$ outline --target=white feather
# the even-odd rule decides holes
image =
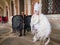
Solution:
[[[38,15],[33,15],[31,19],[31,31],[34,35],[33,40],[33,42],[36,42],[39,38],[39,40],[43,40],[44,38],[44,40],[49,37],[49,36],[51,32],[51,27],[49,22],[46,16],[42,14]],[[48,40],[45,44],[45,45],[48,44]],[[34,26],[34,27],[33,28],[33,26]]]

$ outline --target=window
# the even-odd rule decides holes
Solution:
[[[60,14],[60,0],[42,0],[42,13],[47,14]]]

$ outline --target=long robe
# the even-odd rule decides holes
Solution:
[[[34,37],[34,42],[40,38],[41,39],[39,40],[48,38],[51,32],[51,26],[46,16],[43,14],[38,15],[34,14],[31,19],[31,24],[30,22],[31,27],[31,31],[34,36],[33,39]]]

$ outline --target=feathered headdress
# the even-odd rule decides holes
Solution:
[[[34,12],[35,10],[38,11],[41,9],[42,5],[40,3],[36,2],[34,6]]]

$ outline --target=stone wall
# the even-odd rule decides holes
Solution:
[[[50,15],[46,15],[50,22],[52,26],[52,28],[60,30],[60,14],[52,14]]]

